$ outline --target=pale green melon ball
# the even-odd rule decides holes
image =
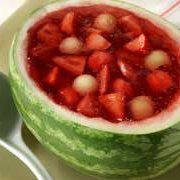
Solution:
[[[59,50],[63,53],[70,54],[77,54],[81,52],[83,47],[83,44],[78,38],[74,37],[68,37],[63,40],[61,42],[59,46]]]
[[[151,116],[154,114],[154,104],[150,97],[146,96],[138,96],[134,98],[130,101],[129,106],[130,110],[132,115],[135,120],[142,120]]]
[[[117,23],[117,22],[116,18],[113,15],[106,13],[102,14],[101,14],[96,17],[94,23],[94,27],[103,31],[106,32],[110,33],[114,31],[116,27]]]
[[[73,83],[73,88],[81,95],[85,95],[91,93],[92,93],[98,90],[98,83],[96,78],[91,75],[87,74],[82,74],[84,75],[81,75],[76,78],[75,79]]]
[[[156,50],[152,51],[149,55],[148,54],[145,58],[144,64],[147,69],[152,70],[159,68],[160,66],[164,66],[167,65],[167,66],[171,65],[171,62],[169,57],[167,53],[161,50]]]

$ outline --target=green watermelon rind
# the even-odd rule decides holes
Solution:
[[[23,119],[27,126],[38,140],[48,149],[67,162],[72,166],[80,171],[88,174],[94,176],[111,179],[148,179],[162,174],[177,165],[180,161],[180,141],[178,138],[180,135],[180,123],[177,123],[167,129],[149,134],[123,134],[99,130],[94,128],[90,128],[61,115],[55,111],[52,107],[45,102],[44,99],[39,97],[38,94],[34,93],[33,87],[26,80],[18,63],[17,49],[19,42],[20,33],[17,33],[13,42],[10,53],[10,69],[9,76],[14,99],[18,109],[23,118]]]

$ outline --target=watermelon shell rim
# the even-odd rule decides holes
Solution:
[[[17,59],[17,67],[22,79],[31,90],[33,94],[42,104],[46,104],[46,108],[54,112],[57,116],[61,116],[67,121],[72,121],[75,123],[91,128],[108,132],[120,134],[129,134],[133,135],[140,134],[147,134],[152,133],[166,129],[174,125],[180,121],[180,97],[177,98],[177,101],[172,104],[169,108],[155,116],[151,118],[146,119],[140,122],[121,122],[116,124],[106,121],[101,118],[89,118],[83,115],[71,111],[65,107],[56,104],[46,96],[44,92],[37,87],[34,81],[30,78],[26,69],[25,58],[26,60],[25,48],[27,44],[26,38],[26,33],[30,26],[31,26],[42,18],[48,13],[69,6],[87,6],[97,4],[105,4],[125,9],[130,11],[136,14],[141,17],[150,18],[154,24],[156,24],[162,28],[165,28],[170,37],[174,40],[180,45],[180,31],[174,27],[170,23],[156,15],[148,11],[134,5],[128,3],[117,1],[99,1],[91,1],[71,0],[69,1],[60,1],[48,4],[41,8],[33,12],[25,23],[22,28],[16,35],[14,41],[12,45],[13,53],[13,58]]]

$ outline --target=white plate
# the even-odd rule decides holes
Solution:
[[[25,127],[23,131],[24,138],[27,144],[42,162],[52,175],[55,180],[95,180],[94,178],[88,177],[72,169],[64,164],[64,163],[51,153],[46,151],[35,139]],[[21,25],[22,22],[32,10],[38,7],[47,1],[43,0],[33,1],[29,1],[22,7],[12,16],[3,24],[0,27],[0,71],[7,73],[8,71],[8,54],[13,35],[18,29]],[[8,152],[1,148],[0,149],[0,180],[12,180],[16,179],[21,180],[31,180],[35,179],[27,168],[20,163],[17,159],[11,156]],[[171,179],[176,180],[180,180],[180,166],[162,176],[153,180],[169,180]]]

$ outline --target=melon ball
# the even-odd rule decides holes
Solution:
[[[151,116],[154,114],[154,104],[150,97],[146,96],[138,96],[134,98],[130,101],[129,106],[130,110],[132,115],[135,120],[142,120]]]
[[[87,74],[82,74],[84,75],[81,75],[76,78],[75,79],[73,83],[73,88],[81,95],[85,95],[91,93],[92,93],[98,90],[98,83],[96,78],[91,75]]]
[[[116,18],[112,15],[107,13],[105,13],[98,15],[95,19],[94,24],[93,26],[98,29],[102,30],[102,31],[110,33],[114,31],[116,27],[117,22]]]
[[[63,53],[72,54],[77,54],[81,52],[83,47],[83,44],[78,38],[74,37],[68,37],[63,40],[61,42],[59,46],[59,50]]]
[[[167,65],[167,66],[171,65],[171,62],[169,57],[167,53],[161,50],[155,50],[153,51],[148,55],[145,57],[145,61],[144,63],[146,64],[144,64],[147,69],[152,70],[157,69],[158,67]]]

